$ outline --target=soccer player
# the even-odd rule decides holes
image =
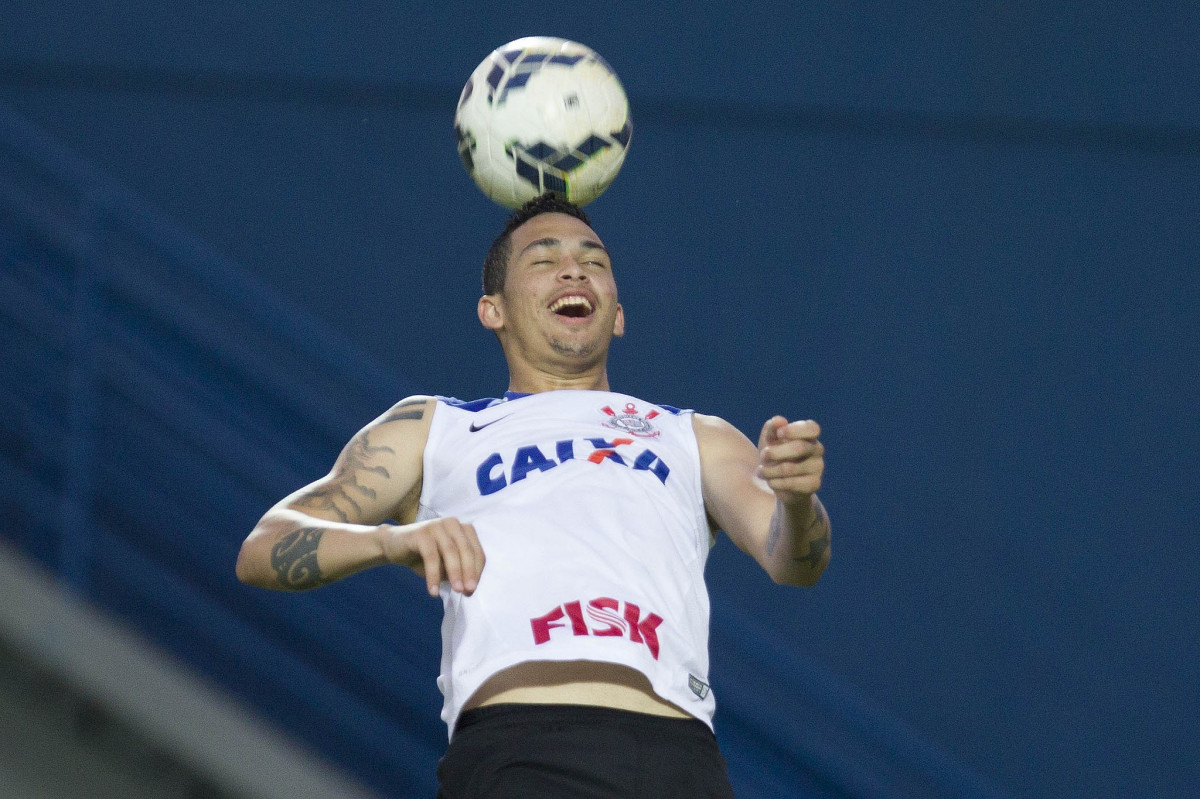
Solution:
[[[611,391],[605,367],[610,344],[625,328],[610,256],[582,210],[548,194],[516,211],[486,256],[478,318],[500,341],[511,375],[504,397],[470,402],[422,395],[402,400],[351,438],[328,475],[283,499],[265,514],[241,547],[236,572],[244,583],[280,590],[312,589],[370,567],[393,563],[413,569],[445,606],[440,687],[451,743],[437,770],[442,799],[569,797],[732,797],[726,770],[711,729],[715,703],[708,681],[709,601],[703,578],[705,559],[720,529],[780,584],[815,584],[830,559],[830,521],[817,496],[825,462],[816,422],[767,419],[755,444],[722,420]]]

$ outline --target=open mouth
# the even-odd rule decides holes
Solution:
[[[592,303],[589,299],[581,295],[568,295],[558,299],[549,306],[549,310],[556,315],[572,318],[585,318],[591,315],[594,310]]]

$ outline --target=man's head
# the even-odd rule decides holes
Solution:
[[[539,214],[550,213],[562,213],[574,217],[590,227],[590,220],[582,209],[559,196],[551,193],[546,193],[526,203],[511,215],[504,229],[493,242],[484,260],[483,273],[483,293],[486,295],[502,293],[504,287],[510,255],[512,232]]]
[[[485,295],[479,299],[478,312],[482,325],[496,333],[509,364],[513,385],[532,386],[513,390],[543,390],[547,387],[606,387],[605,362],[612,337],[623,335],[624,321],[609,253],[578,207],[557,198],[543,196],[527,204],[514,215],[491,249],[484,272]]]

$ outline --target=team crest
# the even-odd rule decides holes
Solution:
[[[604,421],[604,425],[638,437],[657,437],[661,433],[649,421],[659,415],[658,411],[653,409],[644,415],[639,413],[634,403],[627,403],[622,412],[618,413],[609,406],[605,406],[600,410],[610,418]]]

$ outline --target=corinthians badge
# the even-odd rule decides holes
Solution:
[[[661,434],[649,421],[659,415],[658,410],[652,410],[643,416],[633,403],[627,403],[622,412],[618,413],[609,406],[602,407],[601,411],[609,417],[603,425],[640,437],[656,437]]]

